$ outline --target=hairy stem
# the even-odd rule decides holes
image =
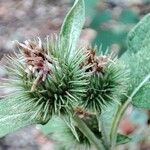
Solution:
[[[103,145],[101,140],[96,138],[94,134],[93,133],[85,123],[76,115],[74,115],[74,119],[77,124],[77,125],[80,130],[89,140],[92,144],[94,144],[97,149],[98,150],[105,150],[105,149]]]
[[[112,149],[114,148],[116,144],[117,134],[117,130],[122,117],[127,108],[131,102],[133,98],[137,93],[144,85],[150,78],[150,74],[148,75],[144,78],[144,79],[139,85],[132,93],[125,103],[119,107],[113,122],[110,136],[111,140],[111,149]]]

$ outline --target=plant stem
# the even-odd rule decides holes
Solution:
[[[97,139],[93,133],[85,123],[76,115],[73,116],[75,117],[73,117],[76,122],[78,127],[83,134],[87,137],[92,144],[94,144],[97,149],[98,150],[105,150],[105,149],[100,139]]]
[[[110,136],[111,140],[111,149],[113,149],[116,144],[117,134],[117,130],[122,117],[127,108],[131,102],[133,98],[137,93],[144,85],[150,78],[150,73],[149,75],[144,78],[144,79],[139,85],[132,93],[125,103],[119,107],[113,122]]]
[[[117,130],[122,117],[125,111],[129,105],[130,104],[130,100],[128,99],[123,105],[118,108],[118,110],[116,114],[116,116],[113,122],[110,135],[111,141],[111,149],[113,149],[116,144],[117,134]]]

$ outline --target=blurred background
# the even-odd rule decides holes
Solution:
[[[64,17],[73,3],[73,0],[6,0],[0,0],[0,60],[6,54],[10,54],[14,51],[13,42],[15,39],[21,42],[27,39],[31,39],[37,36],[41,37],[43,40],[47,35],[52,34],[59,33],[59,30],[63,21]],[[94,47],[94,45],[101,46],[104,51],[108,48],[116,52],[120,55],[126,50],[126,38],[128,33],[135,24],[146,14],[150,12],[150,0],[85,0],[86,4],[86,21],[80,39],[79,44],[83,46],[88,46],[90,42]],[[118,150],[150,150],[150,111],[146,111],[129,107],[120,125],[119,131],[132,137],[136,137],[132,143],[117,147]],[[34,126],[30,126],[0,139],[0,150],[54,150],[53,146],[55,142],[48,139],[38,128]],[[4,71],[0,70],[0,82],[1,84],[1,79],[7,76]],[[8,92],[1,89],[0,93],[0,97],[6,94]]]

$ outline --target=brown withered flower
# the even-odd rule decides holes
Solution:
[[[50,67],[52,64],[52,57],[51,59],[49,55],[47,55],[47,51],[43,48],[42,43],[40,38],[38,38],[38,43],[36,43],[32,41],[28,40],[23,43],[16,42],[16,46],[23,51],[23,53],[25,57],[25,61],[27,66],[26,71],[29,75],[31,73],[35,75],[36,77],[35,82],[34,80],[33,84],[31,88],[31,91],[34,91],[37,85],[42,81],[44,81],[48,73],[49,74],[51,71]]]
[[[81,65],[86,66],[91,66],[85,71],[98,72],[103,72],[104,70],[104,69],[110,60],[111,58],[109,56],[103,55],[97,56],[96,54],[96,50],[94,49],[89,48],[84,52],[87,54],[87,58],[86,61]]]

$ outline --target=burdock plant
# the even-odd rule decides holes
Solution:
[[[117,132],[119,123],[127,107],[132,104],[136,107],[150,108],[150,55],[149,51],[150,47],[150,15],[148,15],[128,34],[128,51],[119,58],[111,52],[102,52],[100,48],[94,48],[90,47],[86,48],[78,46],[79,36],[84,23],[85,15],[85,11],[84,0],[75,0],[75,2],[65,19],[58,36],[54,35],[48,36],[44,42],[38,37],[33,40],[28,40],[23,43],[15,42],[19,52],[11,56],[6,57],[7,61],[5,68],[10,79],[1,84],[3,88],[11,88],[9,94],[0,100],[0,135],[1,137],[22,127],[33,124],[41,124],[41,129],[48,135],[59,143],[66,150],[90,149],[94,147],[99,150],[105,150],[114,149],[116,145],[127,143],[132,139]]]

